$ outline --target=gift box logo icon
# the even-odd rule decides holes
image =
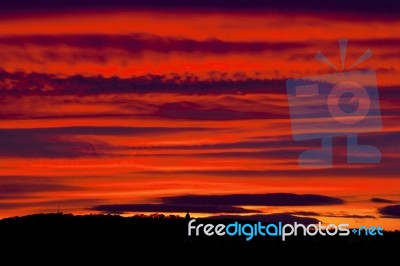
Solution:
[[[377,131],[381,130],[382,126],[376,77],[376,72],[372,69],[345,71],[331,74],[293,79],[289,79],[286,83],[292,132],[292,136],[295,141],[301,141],[315,139],[321,139],[321,148],[302,152],[299,156],[299,167],[332,167],[332,137],[343,135],[347,136],[347,163],[379,163],[381,159],[381,154],[378,148],[371,145],[359,145],[358,140],[358,134]],[[347,40],[341,39],[339,43],[342,62],[342,69],[344,69]],[[350,69],[372,56],[372,52],[369,48],[351,67]],[[322,53],[318,52],[315,58],[336,69],[337,69]]]

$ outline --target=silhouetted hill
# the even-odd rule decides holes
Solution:
[[[52,252],[66,256],[83,255],[113,257],[145,256],[150,250],[154,255],[154,259],[160,259],[160,254],[165,253],[169,254],[170,258],[179,258],[183,256],[204,259],[206,255],[217,254],[224,257],[225,261],[234,260],[239,257],[249,259],[263,259],[265,265],[269,265],[268,261],[278,261],[282,265],[293,265],[293,263],[308,262],[304,265],[347,265],[351,263],[371,262],[375,261],[380,265],[389,260],[398,260],[397,255],[393,249],[397,247],[400,240],[400,232],[385,232],[384,236],[376,237],[349,236],[345,237],[292,237],[283,242],[279,237],[266,237],[258,236],[247,242],[244,237],[214,236],[208,237],[203,235],[188,237],[187,232],[188,220],[176,216],[166,217],[162,215],[126,217],[115,215],[96,215],[76,216],[69,214],[37,214],[28,216],[9,218],[0,220],[0,238],[3,254],[8,250],[16,250],[20,251],[29,250],[43,253]],[[229,223],[233,220],[222,219],[220,220],[207,220],[207,224]],[[201,218],[196,223],[205,222]]]

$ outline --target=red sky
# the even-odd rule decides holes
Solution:
[[[0,136],[0,217],[55,211],[59,205],[63,212],[94,213],[99,205],[164,203],[162,198],[191,194],[202,195],[256,194],[277,193],[316,194],[343,200],[343,204],[324,204],[317,202],[308,206],[249,206],[245,203],[240,207],[272,213],[308,211],[323,222],[348,222],[352,225],[380,225],[386,229],[400,229],[398,219],[384,217],[379,208],[400,202],[399,149],[398,102],[399,98],[400,20],[351,14],[321,13],[262,11],[175,11],[147,9],[45,13],[0,17]],[[336,71],[314,59],[316,52],[321,51],[338,67],[341,60],[336,40],[341,38],[349,39],[346,61],[347,68],[369,47],[375,55],[355,69],[371,68],[377,71],[383,126],[382,131],[361,135],[382,151],[382,163],[374,165],[346,164],[343,138],[335,140],[333,169],[302,169],[297,166],[298,153],[318,145],[318,141],[296,142],[292,140],[285,84],[287,78],[335,73]],[[206,216],[211,214],[205,211],[193,215]],[[372,198],[385,199],[381,204]]]

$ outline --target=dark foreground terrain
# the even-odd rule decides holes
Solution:
[[[191,259],[190,263],[211,260],[216,256],[223,259],[226,263],[239,260],[256,261],[263,265],[373,265],[399,265],[400,257],[398,250],[400,245],[400,232],[385,232],[383,236],[375,237],[358,236],[340,237],[292,237],[283,242],[280,237],[256,237],[249,241],[242,237],[188,236],[187,231],[188,220],[176,217],[167,218],[162,216],[139,216],[126,218],[114,215],[99,215],[77,216],[66,214],[40,214],[0,220],[0,239],[2,256],[14,251],[18,251],[22,257],[29,251],[32,261],[35,257],[40,260],[50,255],[64,260],[81,256],[94,259],[109,258],[134,260],[143,257],[150,261],[163,260],[167,261],[176,260],[176,264],[183,264],[182,260]],[[233,221],[221,220],[212,223],[228,223]],[[14,259],[19,260],[17,255]]]

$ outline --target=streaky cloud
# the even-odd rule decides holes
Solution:
[[[216,195],[185,195],[170,197],[164,197],[160,199],[167,204],[181,204],[204,205],[234,205],[241,206],[307,206],[330,205],[344,204],[343,199],[321,195],[311,194],[275,193],[265,194],[238,194]]]
[[[220,206],[214,205],[191,205],[190,203],[184,205],[162,204],[118,204],[100,205],[92,207],[91,210],[93,210],[108,213],[118,213],[120,214],[128,212],[159,212],[163,213],[167,212],[185,212],[189,211],[195,213],[256,213],[260,211],[255,210],[251,210],[243,208],[231,206],[221,205]]]
[[[215,39],[203,40],[195,40],[176,37],[163,37],[146,34],[118,35],[103,35],[90,34],[86,35],[44,35],[6,36],[0,37],[0,44],[14,46],[22,46],[31,45],[47,47],[52,47],[60,45],[84,49],[93,49],[97,50],[110,49],[118,49],[129,53],[136,54],[151,51],[159,53],[170,53],[174,52],[197,53],[228,54],[226,53],[258,53],[266,51],[272,51],[272,52],[303,48],[307,46],[305,43],[299,42],[232,42]],[[56,50],[52,52],[45,54],[49,60],[62,58],[62,56],[57,56]]]
[[[256,222],[260,221],[260,222],[276,224],[280,222],[287,224],[294,224],[295,222],[300,223],[304,225],[314,224],[318,224],[319,220],[315,218],[307,217],[301,217],[285,213],[276,213],[272,214],[268,214],[250,215],[225,215],[209,216],[208,219],[214,219],[219,220],[223,219],[230,220],[247,221]]]
[[[376,203],[395,203],[395,201],[390,200],[382,198],[374,197],[375,198],[371,198],[370,201]]]

